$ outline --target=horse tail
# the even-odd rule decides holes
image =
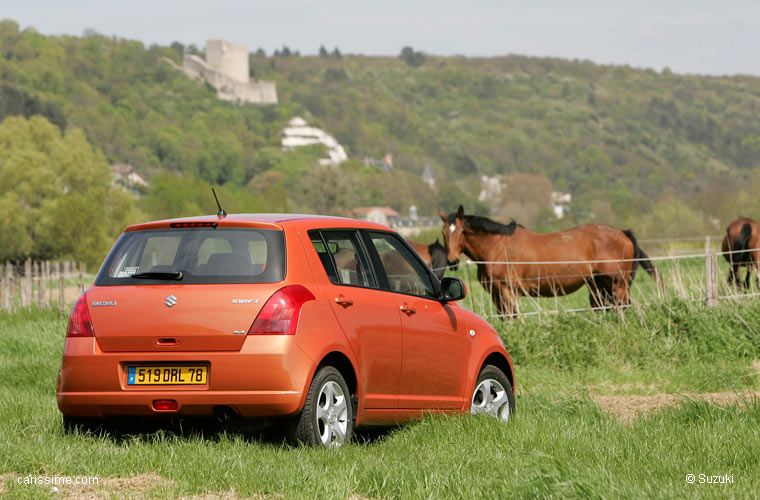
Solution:
[[[737,252],[742,252],[737,255],[735,259],[731,260],[736,264],[746,264],[750,259],[749,252],[745,251],[749,249],[749,242],[752,235],[752,228],[750,223],[743,224],[739,233],[731,248],[732,251]]]
[[[623,232],[632,243],[634,247],[633,265],[632,266],[629,282],[629,286],[633,281],[639,264],[643,267],[646,272],[655,280],[659,287],[663,287],[661,276],[647,254],[642,250],[633,234],[632,230],[624,230]]]

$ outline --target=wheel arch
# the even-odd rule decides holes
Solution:
[[[476,375],[476,380],[483,368],[487,365],[492,365],[500,369],[506,376],[512,386],[513,394],[517,390],[515,389],[514,372],[510,361],[502,353],[495,351],[489,354],[483,361],[480,366]]]
[[[353,397],[358,397],[358,380],[355,368],[350,359],[343,353],[339,351],[331,351],[322,357],[314,372],[315,375],[322,367],[331,366],[337,369],[341,374],[346,382],[350,392]]]

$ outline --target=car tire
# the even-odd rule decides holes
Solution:
[[[302,412],[292,421],[290,435],[291,441],[310,446],[338,447],[348,442],[353,434],[354,411],[351,395],[343,376],[335,367],[327,366],[318,370],[311,383]]]
[[[485,365],[481,371],[476,382],[471,401],[471,413],[488,415],[507,422],[515,412],[515,400],[512,386],[505,374],[498,367],[491,365]]]

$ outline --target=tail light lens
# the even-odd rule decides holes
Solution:
[[[170,400],[153,400],[153,406],[154,410],[161,411],[176,411],[178,407],[177,400]]]
[[[297,324],[301,309],[304,303],[315,299],[314,295],[307,289],[300,285],[289,285],[279,290],[272,295],[261,310],[248,331],[249,335],[261,334],[268,335],[280,334],[285,335],[295,335]]]
[[[77,301],[71,313],[67,331],[67,337],[94,337],[94,331],[88,307],[87,306],[86,294],[82,294]]]

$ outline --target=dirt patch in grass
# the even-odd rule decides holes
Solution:
[[[281,495],[269,496],[255,494],[247,496],[239,496],[234,489],[229,490],[229,491],[221,493],[212,493],[187,497],[182,497],[178,500],[261,500],[278,499],[285,498]]]
[[[149,491],[158,486],[167,482],[155,473],[148,473],[126,478],[99,478],[98,484],[66,484],[54,486],[46,485],[23,485],[17,487],[24,488],[39,488],[63,500],[96,500],[118,498],[139,499],[146,498]],[[17,481],[20,476],[25,478],[26,474],[7,473],[0,476],[0,496],[6,492],[6,484],[7,480]]]
[[[99,478],[99,484],[89,485],[60,485],[55,488],[45,485],[35,485],[21,486],[21,488],[41,488],[45,491],[50,493],[52,498],[64,500],[100,500],[123,499],[140,500],[152,497],[150,492],[157,487],[171,483],[155,473],[147,473],[126,478]],[[243,496],[237,493],[234,488],[224,492],[179,497],[179,500],[258,500],[281,499],[282,495],[267,496],[258,494]],[[15,481],[20,477],[25,477],[26,474],[6,473],[0,475],[0,499],[8,492],[7,481]],[[362,497],[355,497],[358,500]]]
[[[695,393],[673,394],[637,395],[620,396],[606,395],[591,396],[593,400],[598,404],[603,411],[617,418],[624,423],[630,423],[640,416],[668,407],[675,407],[689,400],[704,401],[723,406],[734,404],[744,404],[749,401],[760,401],[760,391],[747,391],[739,393]]]

